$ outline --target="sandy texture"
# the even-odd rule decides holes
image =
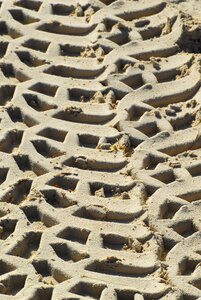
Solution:
[[[0,37],[0,182],[0,300],[18,299],[23,300],[150,300],[154,299],[189,300],[201,299],[201,234],[201,66],[200,62],[201,56],[201,0],[184,1],[140,0],[81,0],[77,5],[75,0],[1,0]]]

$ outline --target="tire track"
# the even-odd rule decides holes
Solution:
[[[53,299],[57,300],[72,299],[197,299],[200,295],[199,253],[200,225],[199,214],[200,204],[200,129],[200,23],[181,12],[167,1],[155,0],[150,3],[143,1],[115,1],[109,0],[95,1],[64,1],[2,0],[1,4],[0,35],[1,54],[0,69],[0,121],[0,150],[2,158],[0,162],[0,237],[1,249],[0,299]]]

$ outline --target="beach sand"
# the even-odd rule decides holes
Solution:
[[[201,0],[184,1],[142,0],[43,0],[0,0],[0,9],[0,211],[0,300],[82,300],[86,299],[115,300],[197,300],[201,296],[201,71]]]

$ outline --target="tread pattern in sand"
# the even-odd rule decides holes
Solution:
[[[144,1],[80,0],[78,4],[71,0],[16,0],[1,0],[0,5],[0,142],[0,185],[0,299],[46,300],[95,299],[106,300],[197,299],[201,294],[200,254],[201,207],[200,162],[201,136],[200,44],[201,30],[200,22],[179,11],[177,6],[161,0]]]

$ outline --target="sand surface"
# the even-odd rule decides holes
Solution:
[[[0,217],[0,300],[18,299],[23,300],[153,300],[192,300],[201,299],[201,73],[201,0],[184,1],[142,0],[77,0],[10,0],[0,0]]]

